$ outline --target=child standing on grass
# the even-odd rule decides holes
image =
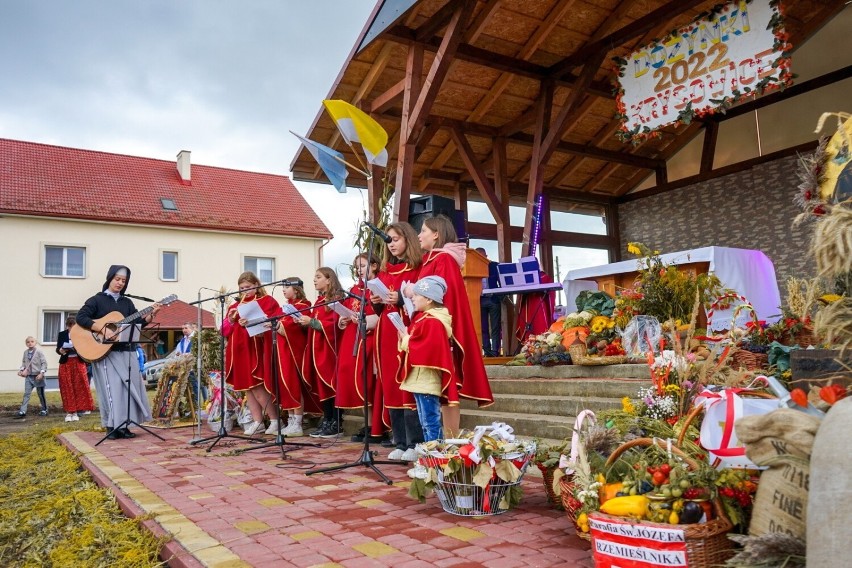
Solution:
[[[30,335],[25,341],[27,348],[23,353],[22,362],[17,374],[25,379],[25,389],[22,403],[16,418],[24,418],[26,415],[32,391],[35,387],[41,404],[40,416],[47,416],[48,410],[45,395],[45,376],[47,369],[47,364],[45,356],[36,346],[36,339]]]
[[[446,280],[439,276],[425,276],[413,286],[413,301],[416,312],[407,333],[400,332],[400,349],[403,353],[402,380],[400,389],[412,393],[416,403],[418,416],[422,427],[425,442],[442,439],[443,435],[441,420],[441,400],[450,384],[453,364],[449,341],[452,335],[452,318],[442,302],[447,288]]]

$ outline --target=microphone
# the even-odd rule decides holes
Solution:
[[[374,234],[386,243],[390,243],[392,239],[387,233],[383,231],[373,224],[365,221],[366,226],[370,228]]]
[[[286,279],[278,281],[274,283],[275,285],[292,286],[303,286],[304,282],[298,278],[294,278],[292,279]]]
[[[153,303],[156,301],[152,299],[142,296],[134,295],[125,293],[124,296],[125,296],[130,298]]]

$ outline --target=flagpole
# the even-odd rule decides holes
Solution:
[[[344,159],[334,155],[331,155],[331,157],[348,166],[352,168],[358,172],[366,176],[367,179],[371,179],[372,175],[366,171],[363,170],[346,161]],[[355,155],[362,167],[364,167],[354,150],[350,144],[350,148],[352,148]]]
[[[361,161],[359,156],[357,152],[351,143],[347,139],[347,144],[353,152],[360,165],[363,170],[357,170],[361,173],[367,176],[368,179],[371,179],[372,175],[365,172],[364,170],[369,171],[369,168]],[[344,141],[347,138],[344,136]],[[352,168],[356,167],[350,165]]]

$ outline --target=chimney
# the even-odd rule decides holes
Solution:
[[[177,155],[177,170],[183,184],[187,185],[191,185],[191,174],[190,151],[182,150]]]

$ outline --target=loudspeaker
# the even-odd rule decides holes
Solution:
[[[423,221],[427,218],[443,214],[452,220],[455,229],[459,240],[467,242],[466,223],[463,211],[455,209],[454,200],[446,197],[435,195],[426,195],[424,196],[410,199],[409,204],[409,212],[408,221],[413,227],[418,234],[422,227]]]

